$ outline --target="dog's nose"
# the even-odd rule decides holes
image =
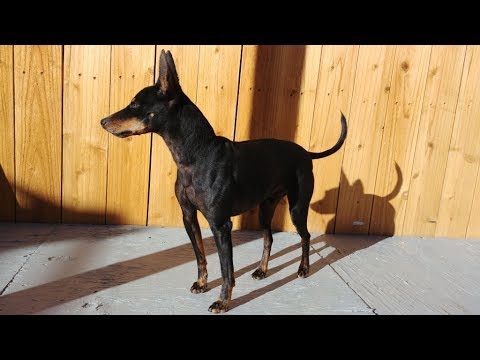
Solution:
[[[105,126],[108,121],[109,118],[105,118],[101,120],[100,123],[102,126]]]

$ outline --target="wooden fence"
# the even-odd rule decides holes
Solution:
[[[160,49],[165,48],[173,52],[183,89],[205,114],[218,134],[236,140],[270,137],[292,140],[312,151],[320,151],[333,145],[340,133],[340,111],[346,115],[350,130],[344,147],[334,155],[314,162],[315,186],[309,217],[309,230],[320,232],[465,237],[480,237],[480,46],[187,46],[147,45],[143,46],[0,46],[0,221],[131,224],[171,226],[182,226],[181,215],[173,190],[177,170],[162,139],[156,134],[120,139],[108,134],[99,125],[99,119],[125,106],[141,88],[154,82]],[[285,198],[277,209],[273,224],[276,229],[293,230]],[[235,228],[258,227],[256,210],[234,219]],[[208,226],[202,217],[201,226]]]

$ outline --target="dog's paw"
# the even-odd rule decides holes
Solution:
[[[300,266],[297,273],[299,278],[303,278],[307,277],[309,271],[309,267],[305,266]]]
[[[194,282],[190,289],[191,292],[195,294],[202,293],[206,291],[207,289],[207,283],[206,283],[202,285],[199,284],[197,280],[196,282]]]
[[[209,307],[208,311],[214,313],[223,313],[227,311],[228,311],[228,302],[219,300],[215,302]]]
[[[255,279],[260,280],[265,278],[267,273],[259,269],[256,269],[251,275],[253,279]]]

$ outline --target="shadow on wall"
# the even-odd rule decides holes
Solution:
[[[254,71],[254,85],[252,90],[251,116],[248,120],[248,139],[273,138],[295,141],[299,116],[299,111],[301,96],[301,83],[306,55],[306,46],[258,46],[257,48]],[[341,192],[348,189],[359,199],[364,203],[375,204],[377,209],[382,209],[382,218],[375,222],[382,231],[372,231],[371,234],[386,235],[392,235],[395,231],[395,210],[389,202],[399,194],[403,181],[401,169],[396,165],[398,181],[391,193],[384,197],[373,194],[365,194],[361,180],[357,180],[351,185],[342,171],[339,187],[326,192],[325,197],[311,205],[312,210],[322,214],[335,214],[335,217],[327,223],[326,233],[335,233],[337,197]],[[272,223],[272,229],[283,229],[284,220],[290,221],[287,200],[285,196],[277,207]],[[240,229],[259,229],[258,214],[258,206],[240,216]],[[355,227],[355,218],[351,220]]]
[[[0,166],[0,221],[7,221],[11,222],[15,220],[15,208],[14,206],[16,202],[15,198],[15,194],[5,174],[1,165]]]
[[[369,234],[374,235],[385,235],[390,236],[395,233],[395,209],[390,203],[400,192],[403,182],[403,177],[402,172],[398,164],[394,164],[397,174],[397,182],[391,193],[383,197],[373,194],[365,194],[363,184],[359,179],[350,184],[342,168],[339,187],[326,191],[323,198],[310,205],[311,209],[320,214],[336,214],[327,224],[325,233],[335,233],[335,225],[338,214],[336,212],[339,208],[333,208],[332,204],[337,205],[337,197],[341,190],[350,193],[355,194],[355,198],[362,203],[367,203],[383,205],[382,219],[370,219],[370,223],[376,220],[376,224],[381,224],[382,231],[379,233],[370,229]],[[353,227],[355,224],[354,219],[352,219]]]
[[[62,210],[59,206],[39,195],[23,189],[17,186],[14,192],[1,166],[0,167],[0,199],[1,201],[0,222],[15,222],[20,223],[24,222],[41,223],[54,223],[54,221],[42,221],[40,214],[50,211],[60,214]],[[73,224],[70,228],[63,227],[58,230],[53,229],[52,232],[41,236],[37,234],[33,234],[14,244],[9,243],[7,247],[0,247],[0,253],[7,249],[20,248],[28,245],[30,241],[36,242],[41,239],[51,241],[76,240],[91,240],[91,232],[85,231],[80,227],[75,227]],[[91,210],[79,210],[63,207],[63,216],[70,216],[75,219],[77,219],[76,224],[105,225],[105,211]],[[95,240],[101,240],[118,236],[139,232],[141,228],[125,225],[120,227],[108,228],[99,226],[95,233]],[[15,198],[20,197],[26,199],[26,205],[22,207]],[[109,214],[110,218],[120,221],[114,214]],[[60,219],[55,223],[60,223]]]
[[[1,166],[0,167],[0,202],[1,206],[0,221],[15,222],[35,222],[60,223],[60,213],[65,218],[74,218],[76,224],[105,224],[106,214],[105,210],[87,209],[80,210],[66,207],[62,207],[38,194],[36,194],[29,190],[24,189],[16,185],[15,191],[11,186]],[[50,221],[42,220],[46,217],[41,215],[46,212],[51,212],[58,215],[58,221]],[[108,218],[118,222],[121,220],[117,215],[108,213]],[[18,199],[24,199],[25,204],[22,206],[18,201]]]
[[[296,133],[301,92],[301,83],[307,46],[265,46],[259,45],[257,49],[255,68],[253,94],[251,106],[252,113],[248,123],[249,128],[248,133],[249,139],[272,138],[294,141]],[[241,215],[241,229],[259,229],[258,216],[258,207]],[[277,207],[272,223],[273,228],[281,228],[285,217],[288,213],[288,207],[285,197]]]

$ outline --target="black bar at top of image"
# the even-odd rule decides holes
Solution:
[[[42,30],[0,30],[0,44],[60,44],[94,44],[121,44],[125,45],[146,44],[264,44],[294,45],[311,44],[336,44],[340,45],[349,44],[395,45],[434,44],[442,45],[457,44],[480,44],[480,32],[446,30],[442,31],[414,31],[390,29],[384,31],[367,29],[349,30],[315,30],[301,29],[291,30],[274,29],[270,31],[265,29],[259,30],[246,29],[228,30],[222,32],[206,30],[190,31],[185,29],[172,31],[118,30],[86,30],[82,31],[66,30],[62,31]]]

